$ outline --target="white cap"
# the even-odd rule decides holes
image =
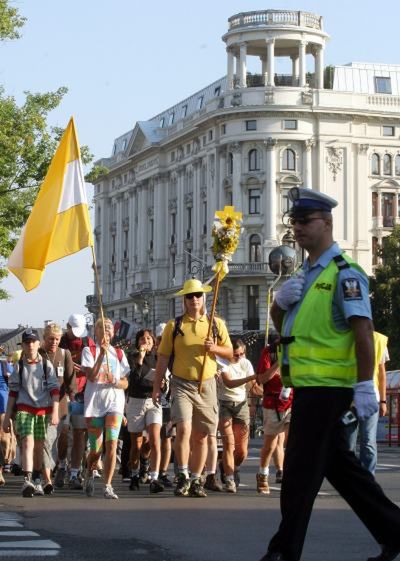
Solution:
[[[68,323],[75,337],[79,338],[87,336],[86,321],[85,316],[81,314],[73,314],[68,318]]]
[[[155,333],[156,337],[161,337],[166,326],[166,323],[161,323],[156,326],[156,328]]]

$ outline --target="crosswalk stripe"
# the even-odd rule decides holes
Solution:
[[[0,537],[32,537],[39,536],[39,534],[35,532],[31,531],[26,531],[22,530],[24,531],[0,531]]]
[[[43,548],[41,549],[54,548],[58,549],[61,547],[57,543],[51,540],[26,540],[22,541],[12,541],[0,542],[0,549],[7,548],[36,548],[34,549]]]
[[[43,557],[58,556],[59,552],[58,550],[14,550],[0,550],[0,558],[5,557],[5,558],[16,557],[22,557],[26,559],[30,557]]]
[[[19,522],[18,522],[15,520],[0,520],[0,527],[14,527],[14,528],[18,527],[22,528],[23,526],[24,525]]]

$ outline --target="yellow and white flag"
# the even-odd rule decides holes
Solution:
[[[21,236],[8,261],[7,267],[22,283],[26,291],[30,291],[38,286],[47,264],[77,252],[85,247],[93,246],[93,240],[79,146],[73,118],[71,118],[49,167],[48,171],[30,215],[22,231]]]

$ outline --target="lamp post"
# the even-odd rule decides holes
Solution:
[[[143,303],[142,311],[143,321],[144,328],[146,328],[148,324],[149,310],[149,305],[147,300],[144,300]]]

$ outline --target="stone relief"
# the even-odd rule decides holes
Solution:
[[[242,105],[242,93],[239,91],[234,91],[234,92],[231,99],[231,106],[235,106],[234,107]]]
[[[336,181],[337,174],[341,171],[343,162],[343,149],[336,147],[327,147],[327,159],[328,169],[332,172],[333,180]]]
[[[302,103],[311,105],[313,102],[313,93],[309,90],[307,91],[303,91],[302,94]]]
[[[265,96],[264,100],[265,104],[274,104],[274,92],[272,88],[270,89],[266,89],[265,92]]]
[[[168,203],[168,210],[171,211],[175,210],[176,212],[177,206],[177,199],[175,198],[171,199],[170,199]]]

